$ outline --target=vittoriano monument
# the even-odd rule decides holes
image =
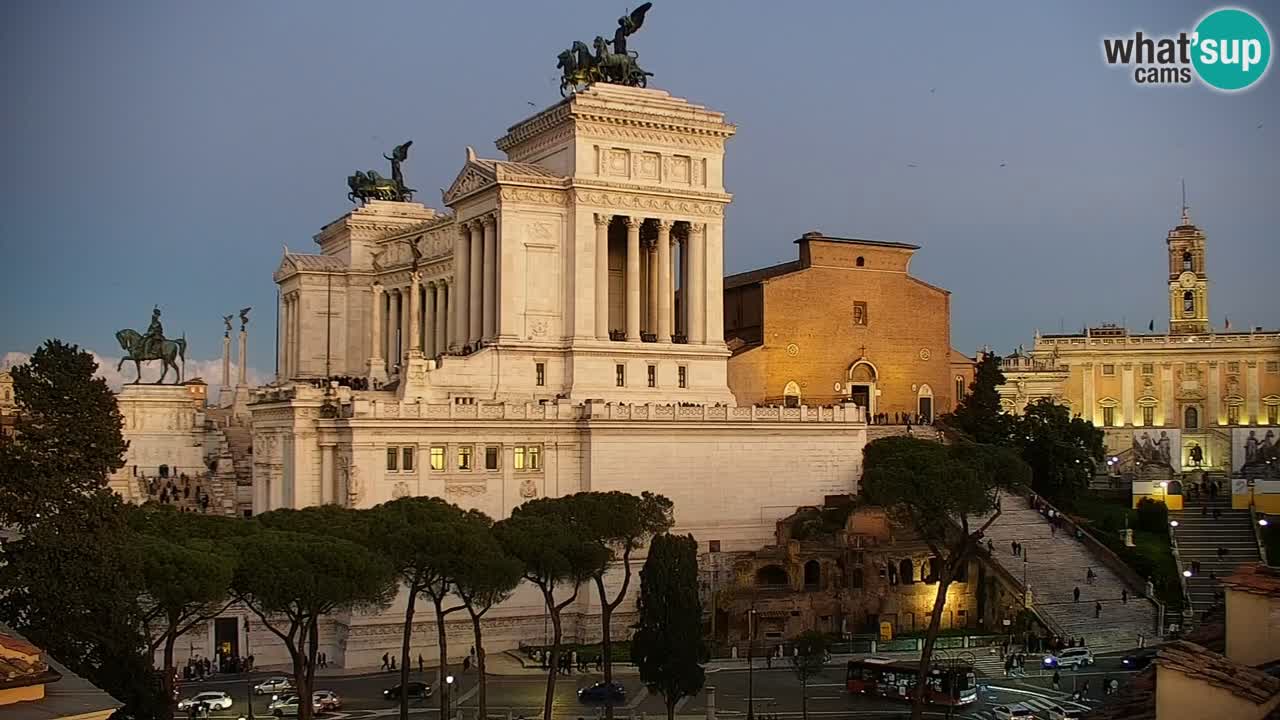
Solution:
[[[134,361],[137,373],[134,384],[139,384],[141,375],[140,363],[146,361],[160,360],[162,364],[162,374],[154,384],[163,384],[169,368],[173,368],[176,378],[173,384],[182,383],[182,370],[176,361],[181,361],[185,367],[185,356],[186,342],[184,338],[171,340],[165,338],[160,320],[161,312],[157,305],[153,310],[152,317],[146,333],[141,334],[132,329],[124,329],[117,332],[116,337],[121,347],[126,353],[117,365],[117,373],[127,359]]]
[[[349,192],[348,197],[353,203],[358,200],[362,202],[374,199],[404,202],[411,201],[415,190],[406,187],[400,164],[407,160],[408,152],[413,141],[409,140],[393,149],[391,157],[384,154],[384,158],[391,162],[391,178],[382,177],[376,170],[358,171],[348,177]]]
[[[627,37],[639,30],[652,3],[645,2],[629,14],[619,18],[612,42],[601,36],[596,36],[591,47],[580,41],[575,41],[569,49],[560,53],[558,67],[562,72],[560,90],[562,97],[597,82],[602,82],[637,87],[647,87],[647,78],[653,76],[637,65],[638,54],[627,49]]]

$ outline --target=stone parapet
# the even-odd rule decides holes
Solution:
[[[866,423],[864,411],[855,405],[789,408],[778,406],[747,406],[602,403],[589,401],[581,404],[561,403],[511,403],[479,404],[406,402],[389,399],[355,397],[340,405],[337,417],[343,419],[436,419],[462,420],[629,421],[833,423]]]

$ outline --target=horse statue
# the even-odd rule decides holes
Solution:
[[[647,78],[653,75],[641,69],[637,63],[637,55],[632,51],[628,53],[609,52],[609,43],[603,36],[597,36],[593,43],[596,51],[595,60],[596,65],[605,82],[643,88],[647,86]]]
[[[641,69],[637,63],[638,54],[628,48],[627,38],[641,28],[652,2],[645,2],[629,14],[620,18],[612,41],[598,35],[594,41],[595,55],[591,51],[591,47],[580,41],[574,42],[570,49],[559,53],[557,66],[562,72],[560,91],[563,96],[596,82],[603,82],[643,88],[647,86],[647,79],[653,75]]]
[[[596,60],[588,46],[580,41],[575,41],[569,49],[560,53],[557,67],[562,70],[562,76],[560,90],[562,97],[566,95],[566,91],[576,91],[593,83],[604,79]]]
[[[415,190],[406,186],[401,166],[403,162],[407,161],[409,148],[412,144],[411,140],[394,148],[391,157],[384,154],[384,158],[391,162],[392,178],[381,176],[375,169],[365,172],[357,171],[346,180],[349,188],[348,199],[352,202],[366,202],[372,199],[403,202],[411,201]]]
[[[160,360],[162,364],[162,375],[154,384],[163,384],[169,368],[172,367],[177,376],[176,384],[181,384],[183,373],[176,361],[180,360],[184,368],[186,343],[185,338],[173,340],[163,339],[157,343],[146,343],[143,335],[132,329],[124,329],[116,332],[116,339],[127,355],[120,360],[117,367],[118,373],[126,360],[135,361],[137,376],[132,384],[139,384],[141,375],[140,363],[144,361]],[[144,347],[151,344],[154,347]]]

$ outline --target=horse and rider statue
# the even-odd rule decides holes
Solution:
[[[382,156],[391,162],[392,177],[388,178],[380,175],[376,170],[357,171],[347,179],[349,189],[348,198],[353,203],[357,201],[382,200],[402,202],[411,201],[415,190],[405,185],[401,164],[407,160],[409,148],[413,144],[412,139],[394,148],[391,156]]]
[[[118,362],[117,371],[118,373],[126,360],[134,360],[137,376],[132,384],[139,384],[141,377],[141,363],[158,360],[162,362],[162,374],[154,384],[163,384],[170,367],[175,371],[176,379],[173,384],[180,384],[183,379],[183,369],[185,365],[185,352],[187,344],[185,338],[173,339],[165,339],[160,318],[161,312],[157,305],[153,310],[151,321],[146,333],[142,334],[132,329],[124,329],[117,332],[116,337],[122,349],[127,354]],[[183,363],[181,368],[177,362]]]
[[[646,2],[630,13],[619,18],[612,42],[601,36],[596,37],[591,48],[581,41],[575,41],[570,48],[559,54],[557,67],[562,71],[560,90],[562,97],[597,82],[623,85],[642,88],[647,86],[647,79],[653,75],[638,66],[638,53],[628,50],[626,38],[639,30],[652,3]]]

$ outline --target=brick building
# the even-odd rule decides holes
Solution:
[[[973,378],[973,360],[950,348],[949,292],[909,275],[909,263],[918,246],[902,243],[829,237],[810,231],[797,240],[800,259],[727,277],[724,283],[725,339],[733,354],[729,362],[729,384],[739,404],[819,405],[851,400],[892,422],[905,414],[928,419],[952,409]]]

